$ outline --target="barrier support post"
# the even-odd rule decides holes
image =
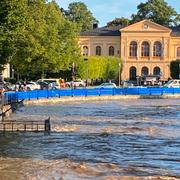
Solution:
[[[49,118],[45,120],[45,131],[47,132],[51,131],[50,116]]]

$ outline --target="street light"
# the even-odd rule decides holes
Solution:
[[[73,61],[72,68],[72,81],[74,81],[75,77],[75,63]]]
[[[118,82],[120,88],[121,80],[121,63],[117,64],[119,65],[119,84]]]
[[[0,72],[0,82],[3,82],[4,80],[3,74]]]
[[[88,86],[88,66],[87,64],[86,71],[86,86]],[[88,62],[88,58],[83,58],[85,59],[83,60]]]

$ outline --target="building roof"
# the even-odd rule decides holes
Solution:
[[[89,31],[82,32],[81,31],[80,36],[120,36],[120,32],[119,30],[124,27],[122,26],[118,25],[120,26],[112,26],[110,27],[106,26],[99,28],[94,29]]]
[[[120,30],[121,29],[125,27],[120,25],[118,26],[112,26],[110,27],[106,26],[99,28],[94,29],[89,31],[82,32],[81,31],[80,36],[120,36],[121,33]],[[180,35],[180,24],[179,26],[168,28],[171,29],[172,29],[171,36],[179,37]]]
[[[171,36],[180,36],[180,25],[178,26],[170,28],[172,29]]]

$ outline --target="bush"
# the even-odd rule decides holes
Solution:
[[[179,79],[180,69],[180,59],[178,59],[176,60],[171,62],[170,66],[171,76],[173,79]]]
[[[87,58],[82,58],[82,59],[77,65],[77,76],[82,79],[106,79],[108,80],[117,79],[119,72],[119,64],[119,62],[122,67],[122,62],[119,58],[115,57],[111,57],[107,56],[108,57],[102,56],[90,56]]]
[[[17,83],[16,82],[16,79],[14,78],[4,78],[4,81],[9,82],[13,84]]]

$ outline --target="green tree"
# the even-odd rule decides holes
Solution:
[[[120,25],[124,27],[128,26],[130,24],[130,20],[126,18],[122,17],[120,18],[116,18],[113,20],[107,23],[107,26],[116,26]]]
[[[11,61],[11,63],[20,74],[26,76],[37,75],[39,79],[39,75],[44,76],[48,72],[52,72],[56,73],[62,70],[70,69],[72,62],[77,61],[80,56],[80,53],[77,41],[78,32],[76,24],[73,23],[65,19],[62,15],[57,5],[54,1],[47,3],[44,1],[32,1],[27,2],[26,14],[27,13],[25,26],[23,26],[23,30],[16,37],[16,41],[14,41],[16,50]]]
[[[80,28],[80,32],[81,31],[91,30],[93,27],[93,23],[98,23],[98,22],[93,16],[90,10],[88,10],[87,6],[82,2],[72,2],[74,3],[70,3],[67,11],[65,12],[67,13],[64,13],[67,18],[71,21],[77,23],[79,28]]]
[[[174,8],[173,8],[167,4],[168,3],[163,0],[148,0],[148,1],[144,3],[140,3],[137,7],[138,11],[137,14],[133,14],[132,17],[132,23],[134,23],[144,19],[149,19],[154,22],[162,25],[167,26],[177,25],[179,22],[177,16],[178,18],[178,15]]]
[[[25,27],[24,26],[24,31],[18,37],[15,45],[17,50],[16,53],[11,61],[11,63],[21,75],[29,75],[31,71],[32,72],[38,71],[42,71],[44,70],[47,63],[45,58],[46,52],[44,45],[45,45],[45,35],[47,28],[45,20],[44,15],[46,11],[45,5],[45,1],[41,0],[40,1],[36,1],[32,0],[33,1],[26,1],[27,3],[27,20],[26,18],[27,23]]]
[[[46,0],[11,0],[13,1],[2,0],[0,3],[0,68],[2,71],[4,64],[11,63],[18,74],[19,73],[24,76],[38,75],[38,77],[48,72],[58,72],[61,70],[67,70],[71,68],[72,62],[76,62],[80,56],[80,52],[79,47],[77,41],[79,32],[76,23],[71,22],[64,18],[57,4],[53,1],[49,2],[48,4]]]
[[[120,62],[122,67],[122,62],[119,58],[115,57],[111,57],[107,56],[108,57],[100,56],[90,56],[89,55],[88,60],[84,61],[84,58],[80,59],[82,60],[78,62],[77,67],[77,74],[79,78],[86,79],[101,79],[99,78],[106,79],[117,79],[119,71],[119,64]]]
[[[171,76],[173,79],[179,79],[180,71],[180,59],[178,59],[176,60],[171,62],[170,66]]]
[[[116,79],[118,77],[119,71],[119,62],[120,64],[119,58],[111,57],[106,57],[105,62],[106,60],[106,68],[103,76],[104,76],[105,79]]]
[[[24,27],[26,26],[26,22],[27,14],[26,12],[27,2],[23,0],[15,0],[9,1],[5,0],[1,0],[0,3],[0,60],[1,58],[0,65],[0,70],[2,70],[4,65],[11,61],[11,60],[14,56],[16,53],[16,49],[15,45],[18,38],[20,34],[24,31]]]

